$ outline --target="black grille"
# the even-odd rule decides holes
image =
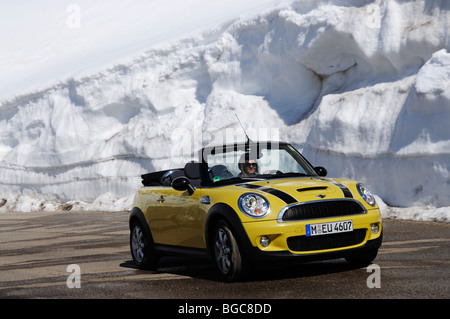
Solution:
[[[353,200],[340,200],[338,201],[320,201],[302,204],[293,206],[287,209],[284,213],[282,217],[282,221],[288,221],[321,218],[333,217],[360,214],[365,212],[364,208],[360,204]]]
[[[295,251],[307,251],[320,250],[331,249],[355,245],[360,244],[365,238],[366,233],[366,229],[357,229],[351,232],[334,234],[327,235],[311,236],[300,236],[290,237],[287,239],[287,243],[290,250]]]

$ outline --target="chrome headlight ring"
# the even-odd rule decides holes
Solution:
[[[239,197],[238,202],[238,206],[241,211],[245,214],[253,218],[261,218],[267,215],[270,211],[270,205],[268,200],[264,197],[258,194],[254,193],[245,193]]]
[[[367,188],[367,186],[361,183],[358,183],[356,186],[358,191],[361,196],[370,206],[374,207],[376,204],[375,198],[371,191]]]

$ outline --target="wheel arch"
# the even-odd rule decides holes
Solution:
[[[235,236],[238,241],[238,243],[246,254],[250,253],[252,245],[250,240],[240,219],[236,212],[229,205],[222,203],[218,203],[211,207],[208,213],[205,224],[205,238],[207,250],[210,255],[213,255],[213,247],[211,244],[211,239],[213,236],[214,227],[219,220],[223,220],[228,223]]]
[[[131,211],[129,218],[129,224],[130,232],[132,229],[132,225],[134,221],[138,221],[144,229],[145,232],[150,236],[151,240],[153,240],[151,232],[149,226],[145,217],[143,213],[140,208],[136,207],[134,207]]]

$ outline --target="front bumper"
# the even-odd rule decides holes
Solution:
[[[362,246],[355,247],[351,248],[347,248],[339,250],[319,252],[304,254],[293,253],[289,251],[263,251],[256,247],[253,247],[250,252],[251,260],[256,261],[269,262],[274,261],[287,260],[303,262],[323,260],[342,258],[362,252],[377,249],[382,245],[382,239],[383,235],[381,233],[378,238],[371,240],[366,241]]]
[[[281,223],[275,220],[253,222],[243,224],[250,241],[250,247],[247,247],[251,258],[255,260],[268,260],[291,259],[308,261],[313,260],[321,260],[339,258],[362,251],[377,249],[382,245],[382,224],[381,215],[379,209],[373,209],[362,215],[344,216],[336,218],[331,218]],[[351,232],[334,235],[324,235],[307,237],[305,226],[310,224],[349,220],[350,218],[353,222],[353,231]],[[261,246],[260,240],[263,236],[270,239],[270,244],[266,247]],[[371,226],[375,224],[379,226],[379,231],[375,234],[372,230]]]

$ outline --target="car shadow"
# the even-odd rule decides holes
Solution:
[[[255,272],[253,280],[257,281],[262,280],[277,280],[297,278],[308,277],[312,277],[350,271],[362,268],[362,267],[351,264],[342,258],[343,259],[337,259],[320,261],[302,262],[295,262],[272,264],[263,265],[258,267]]]
[[[243,281],[246,282],[254,282],[272,280],[278,280],[317,276],[350,271],[363,268],[363,267],[348,263],[345,259],[335,259],[331,260],[306,262],[289,262],[264,264],[253,268]],[[131,268],[139,271],[159,274],[164,273],[190,277],[198,279],[214,281],[221,281],[214,264],[211,260],[185,257],[168,257],[161,257],[158,268],[150,271],[137,269],[132,260],[123,262],[119,267]]]

